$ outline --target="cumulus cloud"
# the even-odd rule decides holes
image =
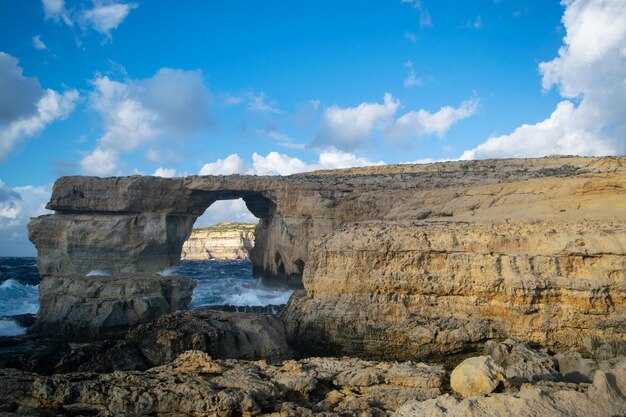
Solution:
[[[344,152],[334,149],[328,149],[318,155],[318,160],[313,163],[307,163],[298,158],[290,156],[273,151],[264,156],[258,153],[254,152],[251,157],[252,161],[249,165],[237,154],[232,154],[223,159],[219,159],[215,162],[205,164],[199,172],[200,175],[221,175],[236,174],[259,175],[286,175],[323,169],[331,169],[378,165],[384,164],[384,161],[372,161],[362,157],[358,157],[351,153]]]
[[[441,137],[457,122],[474,114],[478,108],[479,100],[475,97],[462,103],[459,107],[444,106],[439,111],[432,113],[426,110],[410,111],[396,118],[396,113],[401,104],[399,100],[395,100],[388,92],[384,97],[383,103],[362,103],[355,107],[343,108],[332,106],[326,109],[323,116],[320,132],[311,144],[315,147],[332,147],[347,151],[353,150],[367,142],[372,134],[376,132],[381,134],[387,139],[394,141],[413,139],[428,135],[435,134]]]
[[[382,104],[376,103],[362,103],[355,107],[342,108],[338,106],[334,105],[328,108],[324,111],[321,132],[315,139],[313,143],[314,146],[332,146],[346,150],[351,150],[356,148],[362,144],[375,129],[380,129],[390,123],[400,104],[400,102],[394,99],[391,94],[385,93]]]
[[[5,53],[0,52],[0,102],[0,160],[4,159],[11,150],[22,140],[40,133],[46,126],[56,120],[65,118],[72,112],[79,98],[78,91],[73,89],[62,93],[49,89],[45,90],[41,88],[37,79],[24,77],[17,59]]]
[[[0,90],[3,94],[0,94],[0,126],[26,116],[30,116],[36,113],[37,109],[37,103],[43,94],[43,92],[37,79],[23,76],[23,70],[19,65],[19,59],[0,51]]]
[[[431,134],[435,134],[441,138],[457,122],[474,114],[478,108],[479,102],[478,98],[474,98],[463,102],[459,107],[445,106],[435,113],[431,113],[425,110],[411,111],[403,115],[396,120],[394,124],[389,127],[388,134],[389,138],[395,138],[418,137]]]
[[[171,178],[176,176],[176,170],[162,167],[158,167],[152,175],[155,176],[167,178]]]
[[[219,159],[215,162],[209,163],[204,164],[199,173],[199,175],[226,175],[243,173],[245,170],[245,163],[239,155],[235,154],[232,154],[223,159]]]
[[[566,0],[561,3],[566,7],[562,20],[566,30],[562,46],[553,60],[539,64],[544,89],[557,88],[563,99],[547,119],[536,124],[524,124],[510,134],[490,138],[475,148],[464,152],[461,159],[475,159],[495,157],[532,157],[550,154],[606,155],[626,153],[626,50],[626,3],[619,1]]]
[[[255,152],[252,156],[252,167],[248,172],[252,174],[263,175],[286,175],[313,170],[310,165],[297,158],[293,158],[277,152],[270,152],[265,157]]]
[[[104,35],[109,39],[111,38],[111,32],[117,28],[126,18],[131,11],[139,6],[137,3],[129,3],[110,0],[92,0],[92,7],[72,8],[68,9],[64,0],[42,0],[45,18],[53,20],[57,22],[62,21],[68,26],[73,26],[74,22],[78,22],[82,29],[92,29]]]
[[[88,26],[110,38],[112,30],[116,29],[125,19],[132,10],[139,6],[135,3],[112,3],[108,4],[103,2],[96,1],[93,8],[82,11],[79,16],[81,24]]]
[[[198,71],[187,71],[165,68],[158,71],[153,78],[123,82],[112,80],[105,76],[98,76],[93,82],[94,90],[90,97],[90,105],[103,118],[105,133],[99,138],[97,147],[80,162],[84,173],[92,175],[105,176],[119,173],[118,161],[123,154],[143,147],[165,138],[178,139],[192,136],[209,126],[210,93],[204,83],[202,73]]]
[[[42,5],[44,10],[44,14],[46,19],[52,19],[56,21],[63,20],[68,26],[72,26],[73,23],[68,14],[65,8],[65,0],[42,0]]]
[[[50,212],[45,209],[45,205],[49,199],[51,190],[47,187],[26,186],[20,187],[10,188],[0,181],[0,232],[6,239],[0,239],[0,252],[5,256],[33,256],[35,252],[33,245],[28,241],[27,234],[27,224],[31,217],[35,217]]]

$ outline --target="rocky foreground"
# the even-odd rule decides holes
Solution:
[[[4,341],[0,372],[0,416],[307,416],[314,415],[337,416],[566,416],[605,417],[626,415],[626,357],[614,356],[609,359],[585,358],[574,352],[554,354],[512,340],[487,342],[470,358],[439,364],[408,361],[369,361],[356,358],[319,358],[289,359],[296,353],[287,346],[283,323],[273,315],[233,313],[204,310],[169,314],[152,323],[138,326],[123,339],[76,344],[35,338],[9,343]]]

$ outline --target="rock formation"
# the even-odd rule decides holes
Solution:
[[[487,340],[514,337],[556,349],[573,348],[589,353],[623,351],[626,340],[626,158],[547,157],[542,159],[465,161],[422,165],[403,165],[316,172],[285,177],[214,176],[178,178],[126,177],[117,178],[65,177],[56,181],[48,207],[56,213],[31,220],[30,237],[38,248],[42,307],[37,320],[44,325],[70,321],[80,328],[94,319],[93,334],[107,331],[109,312],[96,310],[82,311],[80,316],[60,315],[70,307],[55,306],[82,302],[81,294],[68,294],[55,281],[79,279],[92,270],[106,271],[124,299],[125,284],[116,278],[122,274],[155,273],[176,265],[196,218],[215,200],[241,198],[259,221],[255,231],[256,243],[251,253],[254,271],[283,280],[301,281],[304,289],[294,294],[282,315],[291,342],[304,353],[403,359],[446,357],[480,347]],[[182,296],[169,304],[182,306],[186,291],[177,292]],[[131,296],[123,311],[132,310],[137,297]],[[106,299],[93,297],[94,306]]]
[[[203,352],[189,351],[182,353],[171,363],[143,371],[119,371],[99,374],[92,372],[59,373],[47,376],[11,369],[0,369],[0,416],[57,416],[78,415],[111,416],[115,415],[152,416],[301,416],[323,415],[328,417],[375,416],[463,416],[592,417],[622,416],[626,411],[626,358],[594,362],[597,369],[589,382],[572,382],[557,371],[555,358],[544,351],[531,349],[525,345],[508,340],[500,344],[492,343],[484,347],[486,352],[497,353],[497,359],[485,355],[479,361],[489,360],[492,368],[502,366],[505,376],[498,372],[485,384],[498,385],[497,392],[486,396],[477,394],[466,399],[458,398],[448,387],[449,373],[442,366],[411,362],[380,362],[349,358],[310,358],[269,364],[265,361],[252,361],[215,359]]]
[[[193,229],[190,236],[183,245],[181,255],[181,259],[194,260],[207,260],[211,259],[228,260],[245,260],[249,259],[249,253],[254,245],[254,231],[255,225],[239,223],[223,222],[206,228]]]

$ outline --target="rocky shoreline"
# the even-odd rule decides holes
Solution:
[[[85,343],[71,343],[53,339],[42,339],[35,335],[0,341],[0,416],[239,416],[510,416],[558,416],[605,417],[626,415],[626,356],[586,358],[576,351],[557,354],[513,339],[485,342],[480,349],[441,363],[426,363],[411,361],[375,361],[346,357],[306,357],[288,346],[284,325],[275,315],[225,312],[201,309],[171,313],[153,322],[135,327],[124,338]]]

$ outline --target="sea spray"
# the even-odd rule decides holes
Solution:
[[[25,314],[33,314],[37,312],[38,308],[38,285],[33,285],[23,284],[12,278],[4,281],[0,285],[0,316],[5,316]]]
[[[26,334],[26,329],[17,324],[15,321],[8,319],[0,318],[0,336],[20,336]]]

